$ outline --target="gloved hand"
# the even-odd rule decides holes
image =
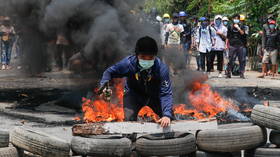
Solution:
[[[104,83],[99,89],[98,88],[97,94],[101,96],[104,100],[109,102],[111,100],[112,92],[112,91],[109,87],[109,82]]]

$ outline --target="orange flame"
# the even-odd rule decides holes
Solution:
[[[239,110],[239,107],[229,100],[226,100],[216,92],[212,90],[208,84],[197,82],[193,82],[192,89],[188,96],[191,105],[181,104],[173,106],[174,114],[183,115],[189,116],[198,119],[212,118],[220,112],[224,112],[230,109]],[[83,98],[83,104],[82,109],[84,113],[84,121],[89,123],[90,122],[101,122],[120,121],[124,121],[123,98],[124,93],[123,86],[123,80],[119,79],[115,79],[115,85],[114,90],[116,103],[112,103],[99,99],[93,101],[89,99]],[[139,112],[138,116],[142,118],[151,117],[156,122],[159,118],[153,111],[150,107],[143,107]]]

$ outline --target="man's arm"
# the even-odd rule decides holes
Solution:
[[[114,65],[108,68],[103,74],[102,80],[101,80],[100,84],[102,87],[105,83],[109,82],[112,78],[121,78],[126,76],[129,72],[129,62],[128,57],[126,58]]]
[[[172,92],[171,81],[169,77],[169,70],[167,66],[165,65],[164,64],[161,68],[160,73],[161,80],[160,95],[160,100],[161,104],[162,112],[163,117],[167,117],[172,118],[173,116],[172,112],[173,102],[173,96]]]

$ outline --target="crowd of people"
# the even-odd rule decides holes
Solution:
[[[192,18],[188,19],[187,13],[183,11],[171,14],[172,16],[166,13],[161,17],[157,17],[158,22],[160,20],[162,45],[163,48],[177,48],[179,51],[184,53],[186,57],[186,62],[189,66],[191,60],[191,56],[195,56],[197,65],[197,70],[209,74],[214,71],[214,63],[217,55],[217,69],[219,73],[217,77],[221,78],[223,77],[223,70],[226,78],[231,78],[232,75],[239,75],[241,79],[245,79],[245,72],[247,52],[247,48],[248,44],[247,40],[249,36],[249,26],[247,26],[245,22],[246,16],[237,14],[230,18],[222,15],[216,15],[212,21],[208,17]],[[260,55],[263,65],[263,72],[260,78],[264,78],[268,73],[268,63],[270,66],[270,72],[274,77],[278,72],[278,63],[277,59],[279,51],[280,34],[278,29],[276,20],[271,17],[269,17],[266,24],[264,24],[264,30],[259,33],[263,36],[262,41],[262,52]],[[239,64],[238,66],[235,62],[238,57]]]

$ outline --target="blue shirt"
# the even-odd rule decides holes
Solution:
[[[167,65],[162,62],[159,58],[156,58],[153,66],[150,70],[149,75],[151,79],[148,81],[142,81],[136,78],[136,74],[139,74],[141,70],[138,65],[138,61],[137,56],[133,55],[125,58],[116,64],[107,69],[104,73],[101,81],[101,85],[109,81],[113,78],[121,78],[125,77],[126,79],[125,88],[126,92],[131,92],[135,94],[153,99],[159,99],[161,104],[162,112],[162,116],[172,117],[173,97],[172,90],[171,81],[169,77],[169,70]]]

